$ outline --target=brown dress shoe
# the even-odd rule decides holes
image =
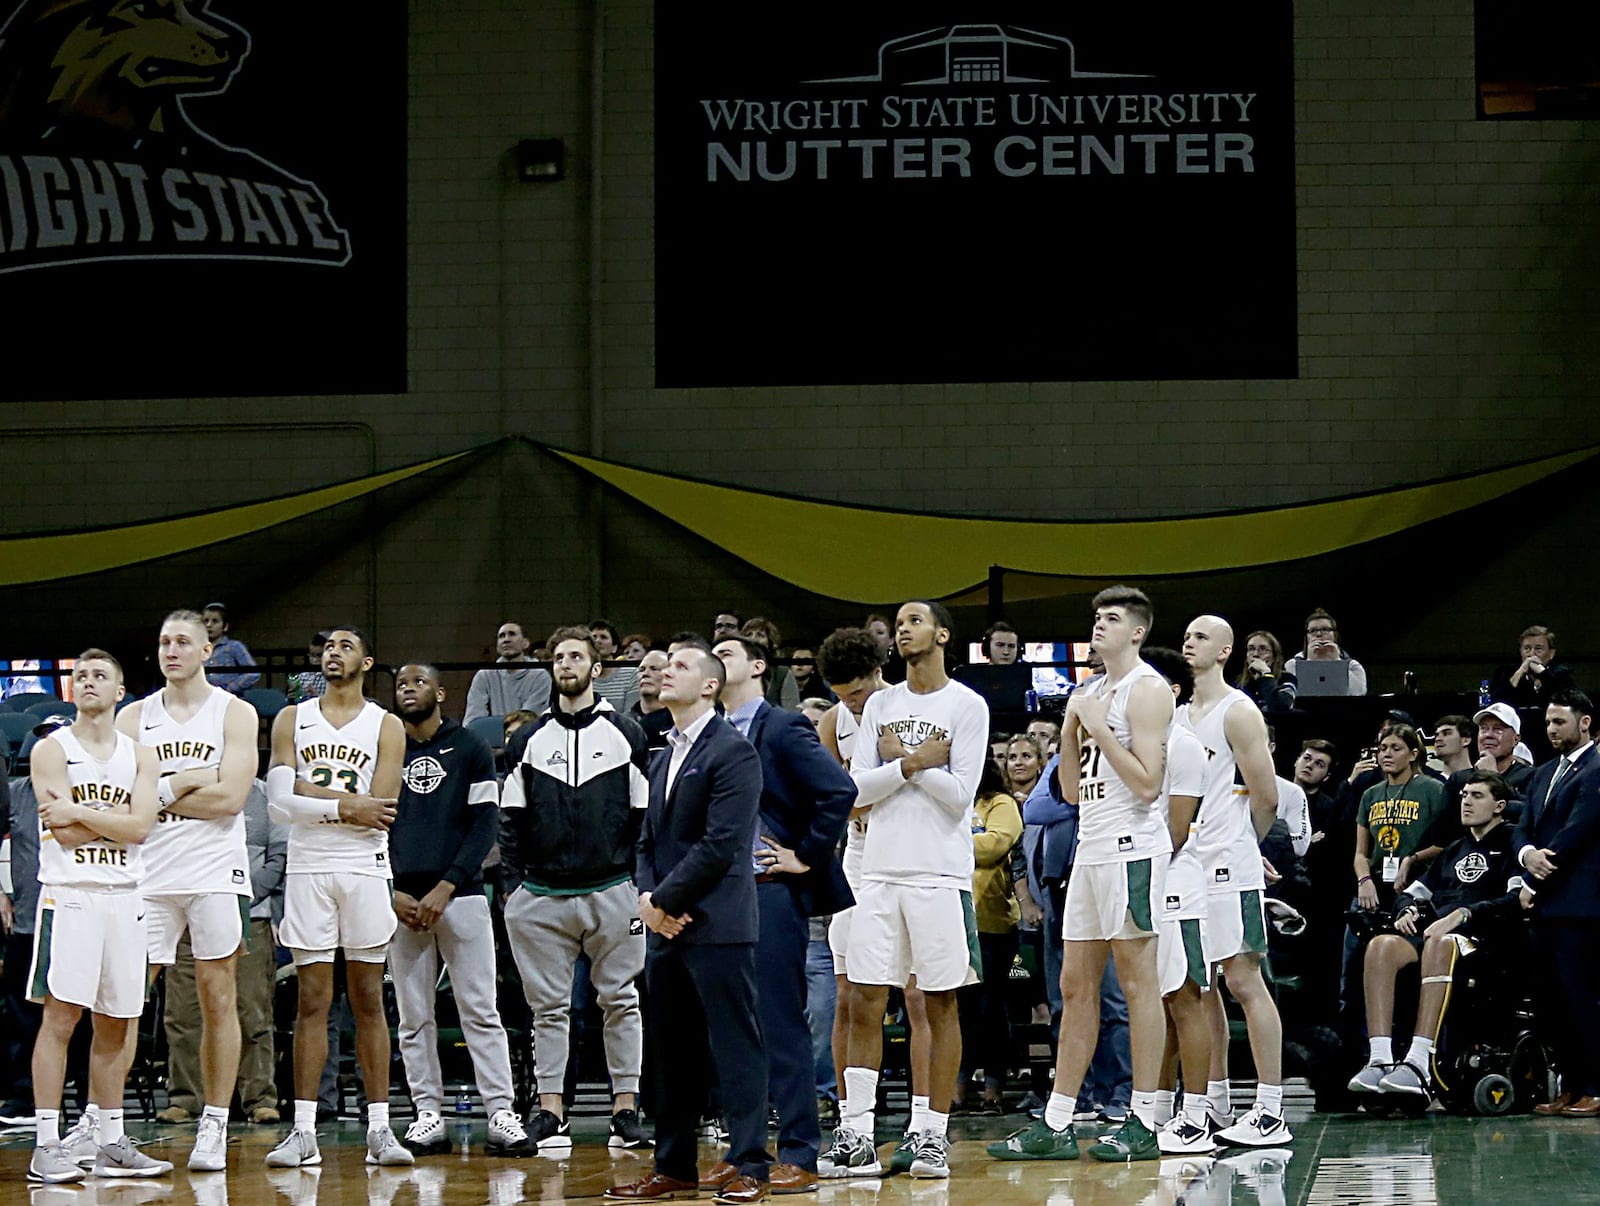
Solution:
[[[255,1124],[277,1124],[280,1120],[280,1115],[278,1109],[268,1106],[256,1107],[251,1113],[250,1121]]]
[[[635,1181],[611,1186],[604,1193],[604,1199],[616,1201],[644,1202],[683,1198],[698,1198],[699,1186],[693,1181],[680,1180],[657,1173],[653,1173]]]
[[[1574,1094],[1564,1091],[1556,1096],[1552,1101],[1535,1105],[1532,1110],[1536,1115],[1545,1116],[1554,1116],[1559,1115],[1574,1101]]]
[[[737,1166],[725,1161],[717,1163],[705,1174],[699,1178],[699,1189],[711,1191],[719,1191],[740,1175]]]
[[[1600,1116],[1600,1097],[1586,1095],[1576,1098],[1560,1112],[1563,1117],[1580,1117],[1591,1118]]]
[[[185,1108],[173,1105],[157,1112],[155,1116],[158,1121],[169,1123],[183,1123],[191,1120],[195,1117]]]
[[[769,1183],[749,1176],[741,1175],[733,1179],[714,1196],[713,1201],[728,1206],[743,1206],[764,1200],[769,1194]]]
[[[789,1163],[778,1163],[770,1169],[769,1180],[770,1190],[773,1195],[802,1193],[817,1191],[819,1174]]]

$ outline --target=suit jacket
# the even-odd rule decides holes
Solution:
[[[669,940],[651,932],[649,945],[755,943],[759,931],[752,853],[762,789],[761,761],[753,748],[723,716],[713,715],[685,758],[669,795],[666,786],[671,749],[661,752],[651,765],[649,802],[637,847],[636,882],[640,892],[651,892],[653,902],[671,916],[688,913],[693,921],[677,938]]]
[[[1519,853],[1525,845],[1551,850],[1557,871],[1542,882],[1526,877],[1536,894],[1536,915],[1546,919],[1600,918],[1600,758],[1592,744],[1546,799],[1559,759],[1553,759],[1537,768],[1527,785],[1524,813],[1514,835],[1514,851]]]
[[[801,714],[775,708],[763,700],[749,726],[748,738],[760,757],[763,785],[760,807],[761,830],[795,853],[811,870],[801,875],[785,876],[803,914],[818,917],[850,907],[855,902],[836,853],[858,791],[852,778],[821,745],[814,725]]]

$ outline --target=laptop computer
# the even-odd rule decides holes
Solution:
[[[1349,695],[1349,662],[1344,659],[1333,661],[1315,661],[1303,659],[1297,663],[1297,694],[1301,697],[1342,697]]]

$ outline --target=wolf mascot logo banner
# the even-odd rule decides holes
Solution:
[[[403,333],[403,315],[381,291],[404,289],[404,12],[389,16],[351,0],[250,5],[240,0],[21,0],[0,24],[0,297],[12,314],[63,290],[82,303],[101,289],[120,297],[135,289],[141,305],[119,310],[113,343],[148,348],[149,321],[169,340],[174,315],[186,315],[210,336],[189,367],[144,355],[111,360],[100,373],[80,355],[63,361],[52,341],[83,347],[85,331],[44,326],[38,376],[12,374],[5,391],[12,397],[149,396],[373,391],[403,388],[403,341],[351,315],[386,313]],[[359,343],[368,324],[374,340],[391,342],[386,364],[368,358],[365,382],[329,364],[318,318],[326,318]],[[329,44],[363,47],[363,56],[332,73],[323,70]],[[372,151],[353,172],[351,145],[357,137]],[[378,115],[372,101],[385,92],[399,103]],[[388,137],[369,128],[389,122]]]

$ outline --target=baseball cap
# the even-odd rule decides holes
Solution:
[[[1508,704],[1502,701],[1494,703],[1478,711],[1473,718],[1475,724],[1480,722],[1486,717],[1495,717],[1520,735],[1521,723],[1519,714]]]
[[[59,728],[71,725],[74,717],[64,714],[55,714],[46,717],[32,729],[33,735],[40,738],[47,736]]]

